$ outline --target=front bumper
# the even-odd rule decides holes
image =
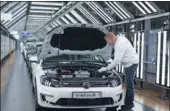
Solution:
[[[85,89],[83,88],[65,88],[54,88],[41,85],[39,86],[41,87],[37,87],[37,91],[38,103],[41,107],[52,108],[98,108],[111,107],[115,107],[121,105],[123,93],[122,87],[121,85],[113,88],[111,87],[101,87]],[[101,98],[87,99],[75,99],[72,97],[72,93],[74,92],[101,92],[102,96]]]

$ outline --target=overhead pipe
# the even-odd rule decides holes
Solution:
[[[107,24],[108,25],[104,25],[104,27],[115,26],[115,25],[119,25],[127,23],[136,22],[145,20],[157,18],[166,16],[170,16],[170,12],[167,12],[158,14],[154,15],[151,15],[139,18],[135,19],[125,20],[120,22]]]

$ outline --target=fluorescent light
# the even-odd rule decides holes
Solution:
[[[53,11],[48,11],[42,10],[44,11],[40,10],[30,10],[31,13],[51,13],[51,14],[55,12]]]
[[[29,20],[40,21],[44,21],[49,18],[37,18],[29,17]]]
[[[131,2],[144,14],[146,14],[146,12],[135,2]]]
[[[109,7],[115,12],[117,16],[123,20],[124,19],[113,7],[107,2],[104,3]]]
[[[77,21],[72,18],[74,17],[72,17],[68,14],[64,15],[73,23],[76,24],[74,23],[79,23]]]
[[[52,22],[51,24],[54,29],[55,26]]]
[[[11,21],[6,24],[3,25],[6,25],[12,23],[15,19],[22,15],[24,15],[27,9],[22,10],[18,15],[17,15],[12,18],[12,21]]]
[[[85,14],[87,18],[94,24],[99,25],[101,23],[96,19],[95,18],[91,13],[89,13],[83,6],[79,6],[78,9],[82,12],[84,12],[84,16]]]
[[[116,67],[116,71],[118,72],[118,64]]]
[[[112,2],[109,2],[117,11],[118,12],[126,19],[128,18],[115,6]]]
[[[17,18],[21,19],[18,17],[22,17],[25,13],[22,13],[22,16],[21,14],[17,16],[14,20],[5,25],[7,27],[8,27],[13,23],[14,23],[19,19]]]
[[[141,70],[140,75],[140,79],[143,79],[143,68],[144,54],[144,33],[142,31],[142,37],[141,41],[142,39],[141,44],[141,67],[140,72]]]
[[[83,10],[89,15],[87,16],[90,16],[92,20],[93,21],[98,24],[102,24],[88,11],[87,10],[85,7],[81,6],[80,6],[82,9]]]
[[[49,32],[51,29],[48,25],[46,28]]]
[[[107,21],[109,20],[98,10],[98,8],[89,2],[88,3],[87,2],[88,6],[92,8],[104,21],[108,23],[109,22],[111,21]]]
[[[166,65],[165,67],[166,63],[166,60],[165,62],[166,58],[166,45],[167,41],[166,43],[167,37],[167,31],[163,31],[163,55],[162,59],[163,57],[162,64],[162,85],[165,85],[165,71],[166,67],[165,69]]]
[[[58,6],[63,6],[63,2],[56,2],[58,3],[54,2],[33,2],[30,4],[35,5],[45,5]]]
[[[24,12],[22,11],[28,9],[26,8],[28,5],[29,4],[25,4],[25,5],[15,12],[13,13],[13,17],[19,14],[17,13],[20,12],[21,14],[21,11]]]
[[[138,53],[138,56],[140,55],[139,49],[140,50],[140,36],[141,36],[141,33],[140,32],[138,32],[137,48],[138,48],[137,54]],[[137,78],[139,78],[139,74],[140,72],[139,72],[139,66],[137,67]],[[139,58],[141,58],[139,57]]]
[[[87,24],[87,21],[83,18],[74,10],[71,11],[71,12],[81,23],[86,24]]]
[[[137,2],[149,13],[151,13],[151,11],[141,2]]]
[[[1,10],[2,12],[6,12],[8,10],[8,12],[11,12],[13,9],[13,5],[14,7],[17,3],[18,5],[18,2],[14,2],[10,3],[10,5],[6,7]],[[9,11],[10,8],[12,10]],[[2,6],[2,5],[1,4],[1,6]]]
[[[52,17],[48,15],[27,15],[30,17],[39,17],[43,18],[44,17],[45,18],[50,17],[48,18]]]
[[[168,57],[168,69],[167,82],[167,86],[170,87],[170,42],[169,40],[168,49],[168,53],[167,51]]]
[[[70,24],[70,23],[65,17],[61,17],[61,18],[66,24]]]
[[[124,73],[124,66],[122,64],[122,73]]]
[[[55,7],[41,7],[37,6],[39,7],[35,6],[31,6],[30,9],[34,9],[47,10],[59,10],[59,8]]]
[[[135,52],[137,47],[136,41],[137,33],[135,33],[134,36],[134,44]]]
[[[95,20],[94,22],[93,20],[90,15],[89,15],[83,10],[79,7],[76,8],[80,11],[82,12],[80,13],[82,13],[94,24],[96,24]]]
[[[119,72],[121,72],[121,64],[119,62]]]
[[[149,2],[145,2],[152,10],[153,12],[157,12],[157,11]]]
[[[101,8],[103,8],[98,5],[100,4],[97,4],[94,2],[91,3],[94,4],[101,12],[108,21],[108,22],[112,22],[113,20],[107,13],[106,15],[106,11],[105,13]]]
[[[21,23],[23,20],[26,20],[26,16],[21,19],[21,20],[11,27],[10,28],[9,30]]]
[[[58,20],[55,21],[60,25],[62,25],[62,23]]]
[[[157,71],[156,76],[157,74],[156,79],[156,83],[159,84],[160,74],[160,56],[161,42],[161,31],[159,31],[158,34],[158,41],[157,54]]]
[[[25,24],[28,26],[36,26],[40,24],[38,24]]]
[[[57,26],[59,25],[55,22],[52,23],[56,26]]]
[[[123,9],[115,2],[113,2],[125,15],[129,18],[131,18],[129,14]]]

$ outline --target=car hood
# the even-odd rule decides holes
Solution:
[[[108,59],[111,57],[112,47],[109,46],[104,39],[105,34],[108,32],[104,27],[100,26],[91,25],[87,24],[86,25],[82,24],[68,24],[57,27],[50,32],[48,34],[44,41],[40,55],[41,60],[42,59],[46,59],[46,58],[58,55],[67,54],[77,54],[82,55],[80,54],[102,55],[104,59]]]

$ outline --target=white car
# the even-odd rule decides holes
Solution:
[[[115,71],[110,71],[99,73],[98,69],[108,64],[105,61],[111,57],[112,48],[107,45],[103,37],[108,32],[105,28],[97,26],[91,25],[87,25],[77,24],[75,25],[65,25],[58,27],[48,34],[46,38],[42,47],[40,55],[38,59],[39,62],[35,62],[35,64],[32,64],[33,84],[36,100],[36,111],[38,111],[42,108],[106,108],[104,107],[111,109],[111,111],[116,111],[116,108],[121,105],[122,101],[123,92],[122,87],[122,81],[119,75]]]

